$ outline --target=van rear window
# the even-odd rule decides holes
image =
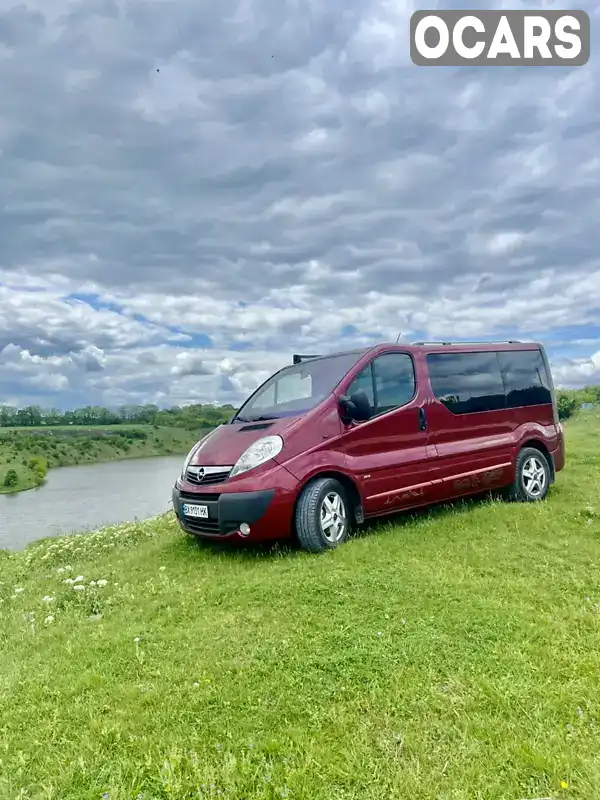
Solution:
[[[545,363],[540,350],[532,350],[528,351],[513,351],[499,352],[498,357],[506,389],[507,407],[511,408],[515,407],[546,404],[552,404],[552,395],[549,378]]]
[[[552,403],[552,395],[549,378],[541,351],[536,350],[460,353],[431,353],[427,355],[428,370],[433,391],[437,398],[454,414],[472,413]]]

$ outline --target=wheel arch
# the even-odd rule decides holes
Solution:
[[[299,484],[297,490],[295,499],[292,519],[295,518],[296,509],[301,496],[307,485],[318,479],[327,478],[331,478],[336,480],[343,486],[346,491],[350,501],[352,517],[354,522],[362,522],[363,518],[363,501],[361,493],[357,484],[347,473],[334,469],[324,469],[306,476]]]
[[[545,443],[539,439],[534,437],[527,437],[521,444],[517,453],[526,448],[531,448],[539,450],[546,458],[549,466],[551,479],[550,482],[554,484],[556,477],[556,473],[553,455],[552,454]]]

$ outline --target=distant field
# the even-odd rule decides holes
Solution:
[[[86,535],[49,540],[0,559],[0,798],[8,800],[411,800],[599,800],[600,791],[600,415],[592,411],[566,423],[567,464],[545,503],[528,505],[472,500],[374,526],[336,551],[315,557],[296,551],[236,550],[198,545],[179,531],[172,516]]]
[[[0,493],[19,491],[36,486],[36,475],[32,459],[43,459],[49,468],[110,460],[185,453],[205,433],[206,429],[191,432],[183,428],[171,427],[154,428],[150,425],[116,425],[112,426],[71,426],[28,428],[0,428]],[[17,475],[17,482],[9,486],[4,484],[8,470],[14,470]]]
[[[140,430],[146,430],[153,427],[147,424],[125,423],[124,424],[104,425],[96,425],[92,426],[86,425],[60,425],[52,426],[48,425],[32,426],[10,426],[0,427],[0,434],[4,432],[19,432],[23,433],[32,432],[41,432],[45,433],[62,432],[98,432],[105,431]]]

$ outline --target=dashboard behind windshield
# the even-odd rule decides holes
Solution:
[[[284,368],[266,381],[242,406],[233,421],[257,421],[261,419],[273,419],[305,413],[315,407],[328,396],[347,373],[358,361],[366,351],[360,350],[336,355],[310,359],[299,364]]]

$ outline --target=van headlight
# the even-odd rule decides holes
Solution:
[[[277,456],[283,448],[284,441],[278,434],[261,438],[248,447],[240,457],[234,466],[229,477],[233,477],[256,467]]]

